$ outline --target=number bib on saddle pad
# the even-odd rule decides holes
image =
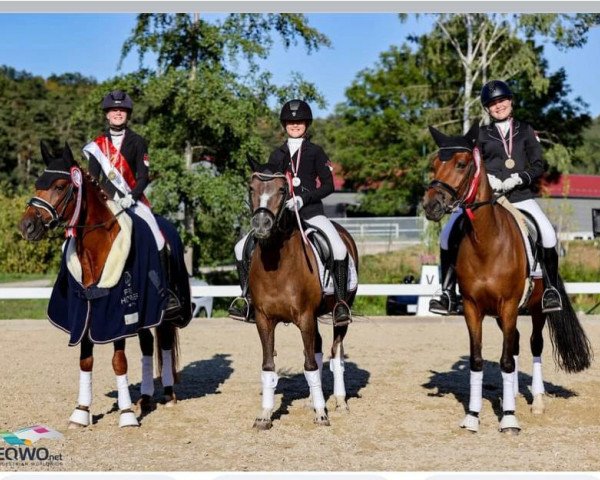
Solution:
[[[134,214],[130,215],[133,226],[129,251],[124,264],[123,273],[112,287],[100,280],[98,284],[85,289],[72,272],[77,270],[67,266],[68,262],[73,262],[73,255],[75,238],[68,239],[65,246],[58,277],[54,286],[48,308],[48,315],[50,322],[70,335],[69,345],[78,345],[89,326],[89,339],[94,343],[107,343],[121,338],[136,335],[139,329],[153,327],[159,325],[162,319],[166,301],[166,279],[161,269],[159,256],[153,235],[145,221]]]

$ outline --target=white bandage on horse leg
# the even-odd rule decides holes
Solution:
[[[162,360],[162,368],[161,379],[163,387],[172,386],[174,385],[173,365],[172,358],[172,350],[161,350]]]
[[[344,362],[342,358],[337,356],[330,359],[330,369],[333,373],[334,379],[334,385],[333,392],[336,397],[346,396],[345,386],[344,379]]]
[[[514,411],[516,403],[515,404],[514,385],[514,372],[508,373],[502,372],[503,385],[502,406],[503,411]]]
[[[143,395],[147,395],[152,396],[154,393],[153,361],[153,356],[142,356],[141,362],[142,372],[142,379],[140,389],[140,393]]]
[[[482,407],[482,395],[483,375],[483,371],[470,371],[470,390],[469,411],[479,413]]]
[[[313,407],[317,410],[324,409],[325,405],[324,395],[322,389],[321,378],[318,370],[312,371],[306,371],[305,369],[304,374],[310,389],[310,394],[312,398]]]
[[[513,385],[515,397],[518,395],[519,391],[519,383],[518,376],[519,368],[518,355],[513,355],[514,363],[515,363],[514,378]]]
[[[119,375],[116,376],[118,396],[118,406],[120,410],[131,408],[132,404],[129,389],[127,374]]]
[[[278,377],[276,373],[272,371],[261,371],[262,395],[262,408],[268,410],[273,410],[274,406],[274,394],[278,381]]]
[[[82,406],[91,406],[92,400],[92,371],[88,372],[80,370],[79,383],[79,389],[78,404]]]
[[[317,352],[319,353],[315,353],[315,360],[317,364],[318,368],[321,377],[322,379],[323,361],[323,353],[321,352]]]
[[[541,357],[533,357],[532,385],[532,393],[534,396],[538,394],[544,394],[545,392],[543,381],[542,368],[542,364]]]

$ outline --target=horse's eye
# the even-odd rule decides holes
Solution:
[[[65,187],[62,185],[56,185],[54,188],[56,191],[61,192],[63,191]]]
[[[462,170],[466,168],[467,164],[467,162],[463,161],[458,161],[456,165],[457,169]]]
[[[280,193],[283,194],[284,194],[286,190],[285,189],[284,187],[281,187],[279,190]]]

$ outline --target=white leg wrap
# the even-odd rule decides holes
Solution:
[[[315,360],[317,364],[319,373],[320,373],[320,377],[322,378],[323,362],[323,353],[321,352],[317,353],[315,353]]]
[[[483,375],[483,371],[470,371],[470,390],[469,411],[480,413],[482,406],[482,395]]]
[[[154,393],[153,361],[153,356],[142,356],[141,362],[142,372],[142,379],[141,383],[140,392],[143,395],[147,395],[152,396]]]
[[[276,373],[272,371],[261,371],[262,393],[262,408],[266,410],[273,410],[274,406],[274,394],[278,381],[278,377]]]
[[[514,411],[516,403],[515,404],[514,385],[514,373],[510,373],[502,372],[503,384],[503,388],[502,405],[503,411]]]
[[[78,404],[84,406],[91,406],[92,398],[92,372],[87,372],[80,370],[79,383],[79,389]]]
[[[515,365],[514,376],[513,384],[515,397],[518,396],[519,390],[519,385],[518,376],[519,368],[518,355],[514,355],[513,357]]]
[[[533,357],[532,385],[532,393],[535,397],[536,394],[543,394],[545,393],[543,381],[542,368],[542,364],[541,357]]]
[[[172,350],[161,350],[162,360],[162,371],[161,378],[163,387],[172,386],[174,385],[173,367],[172,358]]]
[[[120,410],[131,408],[132,404],[129,389],[127,374],[122,375],[118,375],[116,376],[118,395],[118,406]]]
[[[325,408],[325,402],[323,393],[322,388],[321,379],[318,370],[314,371],[306,371],[305,369],[304,374],[306,379],[309,387],[311,396],[312,396],[313,406],[315,410],[321,410]]]
[[[345,397],[346,393],[344,379],[344,360],[336,356],[336,358],[330,358],[330,369],[333,373],[334,381],[334,385],[333,392],[336,397]]]

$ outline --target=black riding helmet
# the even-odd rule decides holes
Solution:
[[[304,101],[298,99],[294,99],[285,103],[282,108],[280,114],[280,121],[282,125],[289,121],[307,121],[309,126],[312,122],[313,118],[310,106]]]
[[[498,80],[492,80],[484,85],[482,89],[480,98],[482,104],[486,109],[489,105],[489,104],[495,100],[507,98],[512,99],[513,97],[513,93],[509,87],[505,82]]]
[[[132,100],[127,93],[120,90],[114,90],[107,94],[104,98],[102,102],[102,109],[106,111],[111,108],[122,108],[131,111],[133,110],[133,104]]]

